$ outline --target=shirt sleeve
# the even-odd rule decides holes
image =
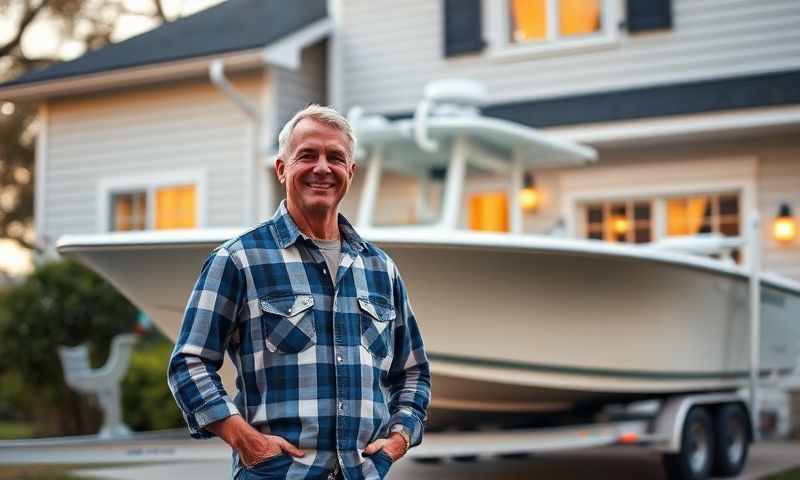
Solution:
[[[391,394],[389,406],[392,415],[388,424],[390,428],[397,424],[402,425],[409,438],[411,447],[420,444],[422,440],[424,422],[427,417],[427,411],[431,392],[430,369],[421,334],[411,307],[405,286],[399,273],[395,268],[394,285],[394,299],[397,312],[395,330],[395,352],[389,373],[389,378],[391,385]]]
[[[224,390],[218,371],[222,366],[226,345],[235,324],[244,285],[243,277],[227,249],[220,247],[213,251],[205,261],[188,301],[176,343],[168,365],[168,384],[188,426],[191,436],[195,438],[207,438],[215,436],[205,427],[212,423],[239,413],[235,405]]]

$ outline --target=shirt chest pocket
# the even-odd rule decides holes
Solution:
[[[299,294],[291,293],[270,295],[259,298],[259,303],[262,314],[261,319],[266,348],[271,352],[292,353],[301,352],[316,342],[316,335],[313,310],[314,302],[312,294]]]
[[[359,297],[358,302],[361,313],[360,317],[361,327],[361,344],[374,356],[381,359],[386,357],[392,348],[393,340],[393,322],[396,316],[394,307],[387,301],[378,297]]]

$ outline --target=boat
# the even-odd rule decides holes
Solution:
[[[350,115],[359,140],[359,156],[368,167],[360,198],[357,227],[362,236],[386,251],[399,265],[424,337],[431,364],[433,389],[431,425],[470,427],[489,421],[516,424],[554,412],[591,412],[604,405],[685,393],[739,389],[746,386],[751,375],[751,288],[755,285],[759,349],[757,375],[785,376],[793,373],[800,357],[800,283],[713,256],[740,246],[757,249],[757,243],[740,239],[690,238],[642,246],[523,233],[519,196],[526,170],[591,163],[597,158],[595,150],[525,126],[480,115],[481,87],[469,81],[430,84],[413,118],[389,120],[354,110]],[[107,279],[173,340],[201,265],[212,248],[248,229],[242,228],[181,231],[152,231],[63,236],[58,242],[59,253],[83,263]],[[510,201],[510,234],[464,230],[464,186],[474,174],[488,174],[505,179]],[[413,179],[415,225],[392,225],[380,218],[382,193],[387,175],[401,175]],[[226,385],[232,386],[232,371],[226,372]]]

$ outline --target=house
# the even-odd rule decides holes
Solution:
[[[569,236],[638,243],[700,233],[741,236],[757,211],[761,220],[763,268],[800,280],[800,239],[790,234],[800,205],[800,15],[800,4],[793,0],[750,2],[675,0],[417,0],[382,3],[362,0],[306,0],[294,2],[230,0],[224,3],[139,36],[0,85],[0,99],[39,101],[43,128],[38,138],[36,223],[41,241],[52,243],[61,234],[128,229],[217,227],[255,224],[270,214],[280,193],[270,173],[278,129],[293,112],[308,102],[330,103],[344,112],[355,106],[392,118],[411,117],[427,81],[454,77],[475,79],[487,86],[488,98],[482,113],[544,130],[597,148],[600,160],[595,166],[531,172],[528,183],[535,195],[523,223],[530,232],[562,230]],[[465,192],[470,210],[463,220],[465,227],[507,230],[507,198],[493,177],[471,179]],[[379,210],[385,223],[413,221],[406,202],[417,178],[393,178],[383,192],[396,192]],[[361,172],[344,211],[355,215]],[[778,216],[783,220],[781,233],[774,230]]]

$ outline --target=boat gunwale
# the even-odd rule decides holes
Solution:
[[[367,240],[378,244],[398,246],[427,246],[437,248],[479,248],[483,249],[524,252],[544,252],[627,259],[637,261],[649,261],[748,281],[751,275],[747,268],[704,257],[661,250],[651,247],[612,244],[604,241],[583,239],[553,238],[540,235],[436,230],[436,227],[415,227],[385,228],[378,227],[361,230],[360,234]],[[262,227],[264,223],[249,229],[222,228],[214,229],[132,232],[117,232],[101,234],[66,235],[59,237],[56,248],[59,253],[68,254],[88,249],[95,250],[124,250],[133,247],[152,249],[168,246],[198,246],[207,244],[212,248],[244,233]],[[766,272],[759,272],[759,278],[762,283],[790,294],[800,295],[800,282]]]

